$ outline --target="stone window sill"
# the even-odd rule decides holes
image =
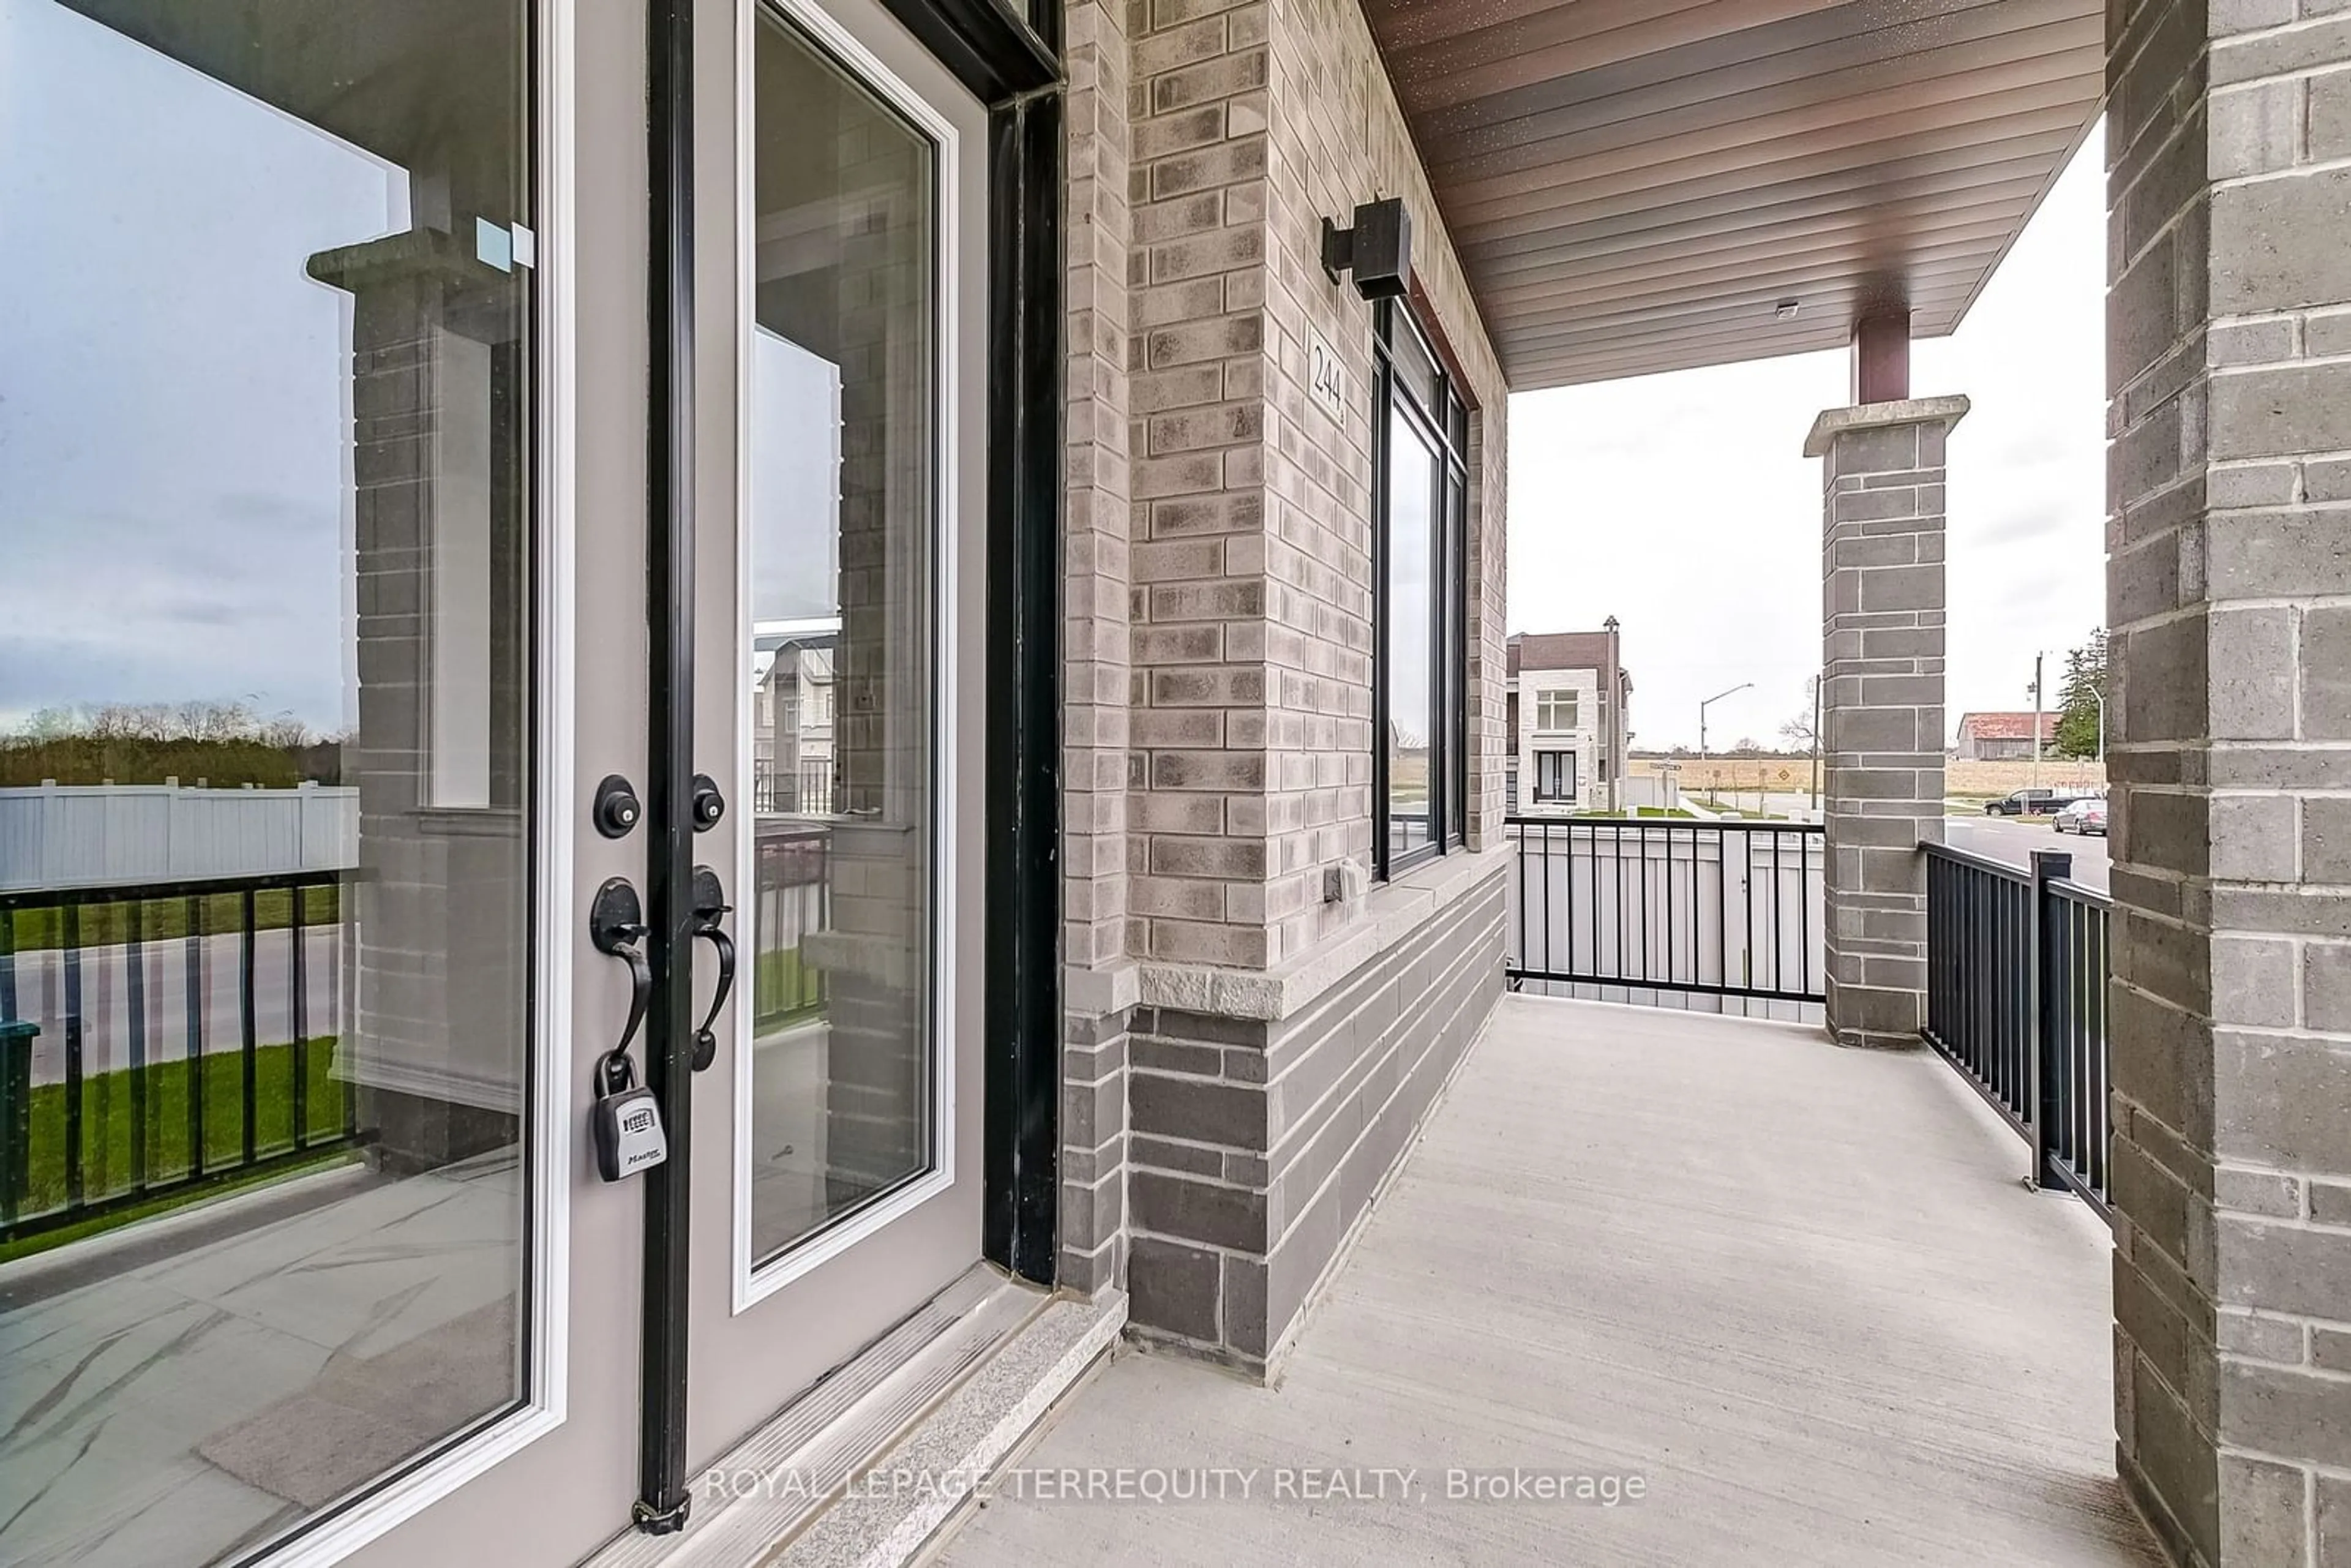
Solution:
[[[1137,1000],[1144,1005],[1228,1017],[1277,1020],[1294,1015],[1356,970],[1398,945],[1443,911],[1507,873],[1513,848],[1507,841],[1499,846],[1440,856],[1374,890],[1364,898],[1361,915],[1317,945],[1270,969],[1259,971],[1145,962],[1136,965]]]

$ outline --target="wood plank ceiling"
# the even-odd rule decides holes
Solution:
[[[1950,332],[2096,118],[2103,92],[2103,4],[2087,0],[1364,0],[1450,231],[1516,391],[1842,346],[1862,306],[1907,303],[1916,337]]]

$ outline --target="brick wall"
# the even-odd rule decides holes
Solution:
[[[1212,0],[1148,0],[1132,8],[1132,205],[1134,562],[1129,952],[1138,958],[1261,967],[1273,956],[1264,916],[1269,859],[1264,450],[1265,393],[1263,277],[1268,48],[1266,5],[1222,5]]]
[[[1499,997],[1504,882],[1490,878],[1294,1014],[1280,1020],[1220,1017],[1170,1008],[1140,1009],[1133,1036],[1133,1125],[1129,1202],[1133,1239],[1131,1323],[1137,1334],[1261,1375],[1276,1371],[1309,1302]]]
[[[1504,786],[1501,602],[1504,386],[1362,16],[1348,0],[1086,0],[1071,5],[1071,267],[1067,976],[1062,1278],[1088,1288],[1126,1278],[1143,1330],[1260,1369],[1490,1007],[1499,981],[1499,854],[1456,854],[1401,889],[1325,901],[1325,871],[1344,862],[1367,872],[1371,848],[1371,307],[1319,267],[1321,219],[1395,194],[1414,210],[1416,290],[1471,399],[1471,848],[1498,841]],[[1310,330],[1328,340],[1348,368],[1348,406],[1335,421],[1306,397]],[[1314,1074],[1327,1124],[1285,1142],[1280,1107],[1305,1091],[1277,1086],[1290,1071]],[[1432,985],[1410,1008],[1396,1005],[1397,965]],[[1193,1092],[1210,1061],[1239,1097]],[[1246,1100],[1249,1130],[1215,1119]]]
[[[2115,934],[2111,993],[2118,1464],[2133,1493],[2179,1562],[2287,1568],[2351,1562],[2351,818],[2344,745],[2351,737],[2351,17],[2324,0],[2136,0],[2110,15],[2108,596],[2115,679],[2112,744]]]
[[[1469,573],[1471,844],[1498,836],[1504,776],[1501,537],[1506,387],[1362,12],[1353,0],[1273,0],[1267,218],[1268,504],[1269,643],[1278,674],[1270,687],[1277,751],[1268,792],[1275,878],[1270,912],[1280,934],[1275,959],[1311,948],[1354,916],[1312,896],[1320,867],[1343,856],[1369,863],[1370,836],[1369,406],[1372,309],[1347,283],[1332,284],[1321,267],[1321,225],[1326,215],[1345,222],[1357,203],[1400,195],[1414,217],[1414,270],[1422,314],[1449,347],[1466,396],[1481,410],[1472,423]],[[1307,397],[1310,330],[1321,332],[1345,361],[1353,399],[1341,431]]]
[[[1370,306],[1320,269],[1320,222],[1363,201],[1401,193],[1416,213],[1416,270],[1432,321],[1450,344],[1475,402],[1471,510],[1473,843],[1499,816],[1502,786],[1500,539],[1503,385],[1360,11],[1344,0],[1149,0],[1136,9],[1132,50],[1134,591],[1129,951],[1141,961],[1264,968],[1299,957],[1362,913],[1321,898],[1323,868],[1370,855]],[[1324,335],[1346,365],[1353,397],[1342,422],[1311,406],[1305,392],[1309,328]]]

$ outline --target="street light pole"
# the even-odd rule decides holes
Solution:
[[[1812,730],[1811,807],[1817,811],[1820,804],[1822,737],[1821,738],[1822,684],[1824,671],[1815,676],[1813,685],[1814,697]]]
[[[2029,782],[2033,787],[2039,787],[2042,751],[2043,653],[2036,652],[2032,691],[2034,705],[2031,746],[2032,765]]]
[[[1738,692],[1752,688],[1753,682],[1744,682],[1704,700],[1698,705],[1700,726],[1700,759],[1703,772],[1708,758],[1707,727],[1707,710],[1712,704]],[[1709,795],[1714,792],[1710,774],[1708,774]]]

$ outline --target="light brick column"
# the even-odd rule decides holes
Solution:
[[[1824,459],[1823,733],[1826,841],[1823,936],[1827,1028],[1842,1045],[1902,1049],[1917,1045],[1924,1011],[1926,928],[1924,865],[1917,846],[1942,839],[1945,788],[1945,449],[1947,434],[1970,406],[1963,397],[1867,403],[1822,413],[1806,442],[1805,454]]]
[[[2336,1],[2135,0],[2109,10],[2109,563],[2115,925],[2111,991],[2118,1467],[2134,1497],[2180,1563],[2291,1568],[2351,1563],[2351,18]]]
[[[1065,8],[1068,182],[1063,233],[1068,256],[1068,450],[1064,520],[1063,900],[1064,1026],[1058,1282],[1091,1293],[1123,1281],[1127,1067],[1135,973],[1126,948],[1132,511],[1129,266],[1132,227],[1128,198],[1133,135],[1126,110],[1130,55],[1123,5],[1105,0],[1070,0]]]
[[[312,256],[308,275],[351,296],[350,420],[353,490],[351,546],[358,726],[343,747],[344,776],[360,798],[359,868],[341,888],[355,940],[349,979],[351,1016],[313,1024],[315,1033],[340,1033],[336,1074],[355,1083],[371,1165],[395,1171],[428,1170],[516,1142],[524,1097],[514,1041],[524,1035],[527,987],[515,958],[527,887],[525,727],[506,707],[524,687],[524,508],[507,503],[528,462],[517,423],[499,417],[526,366],[519,290],[448,233],[422,227]],[[471,672],[490,692],[487,770],[455,799],[443,795],[433,737],[443,693],[435,689],[436,562],[453,541],[486,577],[488,664]]]

